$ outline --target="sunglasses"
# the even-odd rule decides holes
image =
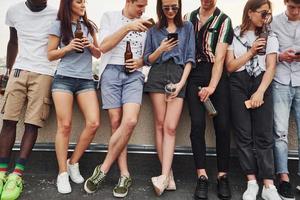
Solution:
[[[163,6],[163,8],[162,9],[166,12],[172,11],[175,12],[179,10],[179,7],[174,5],[175,6]]]
[[[260,13],[261,17],[264,19],[271,16],[272,14],[272,13],[266,10],[261,10],[263,11],[256,11],[254,12]]]

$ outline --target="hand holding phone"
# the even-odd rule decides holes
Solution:
[[[174,41],[178,40],[178,33],[168,33],[167,38],[168,40],[173,39],[173,41]]]

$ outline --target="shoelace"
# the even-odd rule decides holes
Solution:
[[[126,177],[122,176],[119,180],[118,185],[121,187],[125,187]]]
[[[208,187],[208,185],[206,181],[204,180],[202,180],[198,182],[198,186],[200,190],[206,190]]]
[[[98,175],[95,176],[92,180],[92,181],[95,185],[99,185],[103,180],[103,178],[106,176],[100,171]]]

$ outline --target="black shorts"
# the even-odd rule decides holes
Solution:
[[[165,93],[165,88],[164,90],[165,85],[171,82],[174,83],[178,83],[181,79],[184,70],[183,66],[174,63],[173,59],[172,59],[160,64],[153,64],[149,72],[147,81],[144,85],[144,92],[157,93]],[[186,84],[179,93],[177,97],[181,98],[185,98],[185,94]]]

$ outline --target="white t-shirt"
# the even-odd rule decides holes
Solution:
[[[248,45],[252,46],[253,42],[259,37],[255,35],[254,31],[246,31],[240,39],[240,41],[235,37],[240,35],[240,29],[238,26],[234,31],[235,36],[234,36],[232,44],[228,47],[228,50],[233,50],[233,51],[235,58],[241,57],[244,53],[245,54],[248,50],[243,44],[247,43]],[[270,33],[267,40],[266,53],[265,55],[257,55],[257,61],[259,66],[262,71],[266,71],[266,55],[269,54],[274,53],[278,53],[279,46],[278,41],[276,37],[273,33]],[[245,65],[236,70],[237,72],[245,69]]]
[[[14,5],[9,8],[6,14],[6,23],[9,27],[13,27],[17,30],[18,42],[18,55],[15,63],[12,69],[20,69],[29,71],[41,74],[49,75],[53,75],[55,68],[56,62],[52,62],[48,61],[47,56],[48,35],[49,31],[50,25],[55,21],[57,12],[56,10],[48,6],[43,10],[39,12],[32,12],[25,4],[25,2],[21,2]]]
[[[130,40],[131,48],[132,52],[135,59],[143,57],[144,46],[146,37],[146,32],[139,32],[131,31],[123,38],[121,42],[111,50],[101,56],[99,74],[101,75],[107,64],[124,65],[124,55],[126,48],[126,42]],[[99,42],[101,43],[104,38],[114,33],[127,24],[132,22],[136,19],[128,19],[127,17],[123,16],[122,11],[114,11],[110,12],[107,12],[103,14],[100,25],[99,34]]]

